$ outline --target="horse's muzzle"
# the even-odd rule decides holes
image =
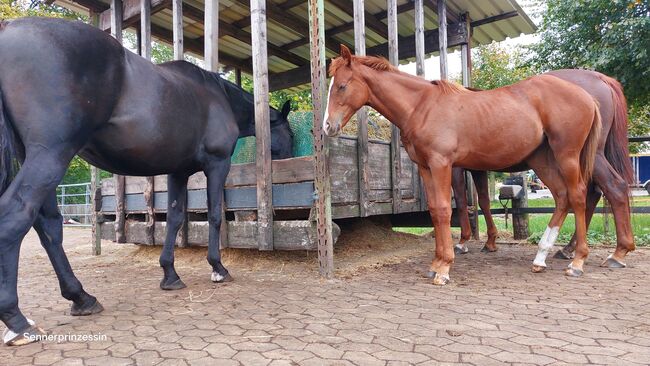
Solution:
[[[341,131],[340,124],[340,122],[328,119],[326,120],[325,120],[323,125],[323,129],[326,135],[330,137],[334,137],[339,135]]]

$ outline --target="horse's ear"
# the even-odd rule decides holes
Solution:
[[[286,119],[291,111],[291,101],[289,100],[287,100],[284,104],[281,110],[281,115]]]
[[[343,44],[341,44],[340,47],[340,53],[341,57],[347,61],[348,65],[351,63],[352,59],[352,54],[348,47]]]

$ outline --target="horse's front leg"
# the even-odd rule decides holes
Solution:
[[[225,182],[230,168],[230,157],[214,157],[209,160],[204,170],[207,177],[208,211],[209,231],[209,238],[207,259],[213,270],[211,277],[212,282],[228,282],[233,280],[226,268],[222,265],[220,250],[220,229],[223,218],[222,213],[223,198]]]
[[[178,174],[168,174],[168,184],[167,231],[164,245],[160,257],[159,262],[164,271],[164,276],[160,284],[160,288],[164,290],[177,290],[187,287],[178,275],[174,267],[174,250],[177,234],[183,222],[187,201],[187,183],[189,176],[184,173]]]
[[[467,184],[466,186],[465,169],[457,167],[452,169],[452,187],[461,229],[461,236],[458,244],[453,247],[456,254],[463,254],[468,253],[466,242],[470,240],[472,232],[469,218],[468,203],[466,192]]]
[[[451,164],[436,164],[431,164],[427,167],[420,166],[420,171],[426,190],[428,206],[435,232],[436,249],[434,258],[427,276],[433,279],[433,283],[437,285],[444,285],[448,283],[450,279],[449,272],[454,259],[454,253],[450,227],[451,223],[451,179],[452,171]]]

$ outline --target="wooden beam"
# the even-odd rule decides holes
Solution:
[[[368,194],[370,189],[368,180],[370,175],[368,163],[368,113],[366,107],[362,107],[357,113],[357,144],[358,166],[359,198],[358,196],[359,206],[359,212],[361,217],[366,217],[369,204]],[[366,56],[365,31],[365,19],[364,0],[353,0],[354,12],[354,19],[355,29],[354,33],[355,43],[355,55],[362,56]]]
[[[141,56],[148,60],[151,60],[151,0],[140,0],[140,24]]]
[[[125,228],[125,177],[121,175],[114,175],[116,190],[116,208],[115,231],[115,241],[119,243],[123,243],[126,241]],[[111,0],[111,33],[120,44],[122,43],[122,0]]]
[[[299,67],[298,68],[275,74],[272,79],[270,85],[270,91],[283,89],[304,84],[310,82],[310,72],[308,67]],[[458,46],[467,41],[467,35],[463,27],[459,24],[450,24],[448,31],[448,47]],[[399,46],[399,60],[415,57],[415,41],[413,36],[401,36],[398,38]],[[438,29],[430,30],[424,32],[424,39],[425,53],[430,53],[438,50]],[[384,43],[367,49],[366,54],[373,55],[388,57],[388,43]]]
[[[393,213],[399,213],[401,210],[401,201],[400,180],[402,167],[401,166],[401,147],[400,130],[393,124],[391,124],[391,140],[390,144],[391,154],[391,182],[393,205]],[[399,65],[398,37],[397,0],[387,0],[388,24],[388,54],[390,63],[395,66]]]
[[[414,34],[415,40],[416,71],[416,75],[423,77],[425,76],[424,62],[425,56],[424,33],[424,11],[423,0],[415,0],[415,30]]]
[[[122,14],[123,16],[122,0],[111,0],[111,7],[110,11],[111,17],[110,16],[111,22],[111,28],[110,26],[112,36],[121,44],[122,42]]]
[[[91,180],[90,184],[91,196],[91,204],[92,210],[91,214],[92,242],[92,251],[93,255],[101,255],[101,227],[98,218],[99,212],[101,208],[101,182],[100,171],[96,166],[91,166]],[[89,23],[93,26],[97,27],[99,23],[99,13],[91,10],[89,12]]]
[[[437,11],[439,23],[439,49],[440,71],[440,78],[445,81],[448,77],[447,47],[447,17],[446,0],[438,0],[437,4],[438,6],[438,11]]]
[[[388,33],[385,24],[380,20],[372,14],[364,10],[364,14],[366,26],[382,37],[386,39],[388,38]],[[329,2],[350,16],[353,16],[354,12],[353,5],[349,0],[329,0]]]
[[[270,144],[271,146],[270,129],[269,100],[268,92],[269,86],[268,73],[266,4],[265,0],[250,0],[251,26],[252,41],[253,71],[255,114],[256,148],[257,186],[258,250],[273,250],[272,170]]]
[[[314,168],[316,174],[315,179],[315,188],[317,197],[315,203],[315,208],[318,254],[319,264],[319,272],[322,277],[329,279],[334,276],[332,222],[330,178],[329,165],[329,146],[323,130],[324,108],[326,102],[325,95],[326,90],[325,85],[326,75],[325,55],[324,0],[309,0],[308,6],[310,33],[310,46],[313,116],[314,114],[313,124],[315,161]]]
[[[172,9],[173,17],[172,21],[174,58],[176,60],[184,60],[183,33],[183,19],[182,0],[172,0]]]
[[[204,26],[204,50],[204,60],[206,70],[215,72],[218,71],[219,63],[218,57],[219,45],[219,0],[206,0],[205,3]]]
[[[140,0],[122,0],[122,19],[123,28],[127,28],[136,25],[140,19],[141,9],[141,4]],[[110,10],[106,10],[100,14],[99,28],[106,31],[111,28],[111,23]],[[171,0],[151,0],[151,13],[154,14],[161,10],[170,6],[171,4]]]
[[[520,14],[516,11],[513,11],[505,13],[489,17],[479,20],[471,22],[470,25],[473,28],[498,21],[507,19],[518,16]]]

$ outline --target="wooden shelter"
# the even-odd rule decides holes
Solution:
[[[222,247],[267,249],[318,249],[321,274],[329,278],[333,272],[333,245],[339,231],[333,219],[379,215],[407,216],[426,211],[426,204],[416,167],[400,145],[398,130],[394,129],[390,142],[368,140],[366,109],[358,113],[359,128],[357,137],[326,138],[321,130],[326,96],[326,67],[330,58],[337,56],[340,43],[349,46],[355,53],[385,56],[394,64],[416,61],[418,75],[424,75],[424,55],[439,52],[442,78],[447,78],[447,50],[460,48],[462,57],[463,83],[469,85],[471,65],[470,47],[534,32],[536,27],[514,0],[140,0],[55,0],[57,4],[82,12],[87,11],[95,25],[121,39],[121,31],[129,26],[138,30],[140,55],[150,58],[151,38],[173,44],[175,58],[181,59],[185,51],[204,58],[206,69],[215,70],[220,67],[253,75],[255,91],[257,152],[255,163],[233,165],[228,179],[225,194],[227,220],[223,220]],[[159,244],[164,240],[164,216],[167,198],[165,177],[117,177],[103,181],[96,197],[98,237],[124,242]],[[282,89],[295,90],[311,84],[314,118],[314,155],[271,162],[268,106],[268,92]],[[200,173],[189,178],[188,215],[179,238],[179,245],[200,245],[207,242],[205,175]],[[256,211],[252,221],[233,221],[233,211]]]

